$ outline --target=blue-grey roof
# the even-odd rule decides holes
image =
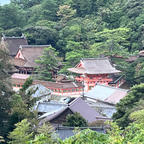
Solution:
[[[120,99],[127,95],[127,90],[116,88],[108,86],[97,84],[93,89],[85,93],[85,97],[86,95],[87,97],[103,101],[115,104],[118,102],[119,102]]]
[[[86,99],[88,100],[85,100],[89,106],[90,106],[94,109],[101,114],[105,115],[106,117],[111,118],[114,112],[115,114],[116,110],[115,105],[111,105],[111,104],[100,101],[98,101],[94,100],[96,101],[91,100],[93,101]]]
[[[52,95],[51,94],[51,90],[40,84],[35,84],[37,85],[33,85],[28,88],[26,92],[28,92],[30,90],[34,91],[34,94],[33,92],[32,97],[44,97]]]
[[[59,110],[67,106],[68,105],[58,103],[50,102],[39,102],[39,104],[37,106],[37,111],[40,112],[44,112],[42,113],[46,112],[44,113],[54,112]]]
[[[74,130],[76,128],[72,127],[63,127],[56,129],[56,133],[57,133],[59,138],[63,140],[65,140],[65,139],[75,135]],[[96,131],[100,133],[105,133],[105,130],[102,128],[93,128],[92,130]],[[83,128],[79,128],[79,129],[84,130],[85,129],[89,129],[87,128],[92,129],[90,127],[86,127],[82,129]]]

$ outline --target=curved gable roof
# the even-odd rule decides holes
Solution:
[[[90,74],[105,74],[109,73],[110,74],[115,73],[119,73],[120,71],[115,69],[115,67],[113,67],[108,58],[86,58],[88,59],[83,59],[81,60],[82,66],[82,67],[69,68],[68,70],[73,72],[75,73]]]

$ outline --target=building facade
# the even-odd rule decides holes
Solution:
[[[71,72],[76,73],[79,75],[75,77],[75,80],[79,82],[83,82],[85,87],[85,91],[87,92],[88,91],[92,88],[98,83],[98,84],[111,85],[116,86],[114,87],[118,87],[125,81],[122,81],[122,78],[117,81],[114,81],[116,82],[115,84],[113,79],[113,78],[116,73],[116,75],[121,72],[113,67],[113,66],[110,62],[108,58],[90,58],[86,59],[82,59],[74,68],[71,68],[67,69]]]

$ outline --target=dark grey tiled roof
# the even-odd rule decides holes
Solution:
[[[95,122],[97,120],[103,120],[107,119],[107,118],[101,115],[92,108],[83,100],[79,97],[80,98],[77,98],[70,103],[68,104],[70,105],[63,107],[65,108],[58,110],[60,111],[54,112],[55,113],[49,115],[39,123],[43,123],[49,121],[50,121],[56,118],[64,112],[65,110],[70,109],[73,113],[77,112],[80,113],[81,116],[89,123]]]
[[[81,83],[69,82],[65,83],[57,82],[45,81],[39,80],[35,80],[34,79],[33,84],[41,84],[48,88],[60,88],[64,89],[71,88],[82,88],[82,84]]]
[[[89,74],[105,74],[109,73],[110,74],[115,73],[119,73],[120,71],[115,69],[115,67],[113,67],[108,58],[86,58],[88,59],[83,59],[81,60],[82,66],[83,67],[77,67],[77,66],[74,68],[69,68],[68,70],[76,73]]]

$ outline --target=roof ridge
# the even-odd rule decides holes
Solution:
[[[104,57],[100,58],[83,58],[80,60],[109,60],[109,58],[107,57]]]
[[[80,99],[82,98],[80,97],[75,98],[72,102],[71,101],[68,105],[68,107],[73,106],[71,105],[75,104],[75,102],[76,102]]]
[[[19,45],[23,48],[30,47],[40,47],[51,46],[49,45]]]
[[[128,91],[128,90],[120,88],[113,87],[108,85],[100,84],[97,83],[95,86],[97,85],[110,88],[120,90],[124,91]]]
[[[4,39],[26,39],[23,37],[4,37]]]

